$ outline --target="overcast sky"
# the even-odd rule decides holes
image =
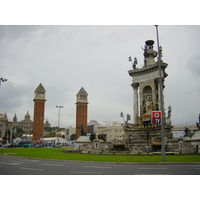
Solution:
[[[131,64],[128,60],[128,56],[137,57],[139,66],[143,64],[143,50],[140,48],[144,46],[146,40],[151,39],[155,41],[154,49],[157,50],[156,31],[154,25],[142,26],[131,25],[99,26],[101,25],[91,26],[81,25],[71,26],[64,25],[62,26],[0,26],[0,76],[9,80],[1,84],[0,93],[0,113],[7,113],[8,119],[12,122],[15,112],[19,121],[23,120],[28,110],[33,121],[34,97],[34,91],[41,82],[46,91],[45,117],[53,126],[57,126],[58,122],[58,110],[56,106],[65,106],[61,111],[61,127],[75,126],[76,108],[76,95],[82,86],[88,92],[88,122],[93,119],[104,125],[106,120],[111,123],[115,121],[124,122],[120,116],[120,112],[131,115],[131,122],[133,122],[133,90],[131,86],[131,78],[127,72],[132,68]],[[172,124],[176,125],[195,124],[198,120],[198,116],[200,112],[200,106],[199,102],[200,96],[200,42],[199,38],[200,32],[200,26],[176,26],[159,26],[159,32],[160,44],[163,48],[163,61],[169,64],[166,70],[168,74],[165,83],[165,108],[172,105]]]

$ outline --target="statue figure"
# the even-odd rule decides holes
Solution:
[[[86,136],[87,135],[85,131],[84,130],[83,125],[79,126],[81,127],[77,127],[81,130],[81,136]]]
[[[189,130],[186,126],[185,128],[185,133],[184,137],[187,137],[188,136],[188,132]]]
[[[168,117],[169,121],[171,117],[171,112],[172,110],[170,105],[169,104],[168,111]]]
[[[147,100],[144,102],[143,111],[142,117],[144,128],[147,127],[148,127],[148,126],[151,122],[151,112],[153,111],[154,107],[152,99],[150,95],[148,97],[147,95]]]
[[[170,105],[169,104],[168,110],[167,123],[167,125],[171,125],[171,119],[170,121],[171,117],[171,113],[172,109]]]
[[[199,115],[199,125],[200,123],[200,113]]]
[[[199,131],[200,129],[200,127],[198,122],[197,121],[196,125],[198,129]]]
[[[147,96],[147,100],[144,102],[143,111],[143,117],[151,117],[151,113],[153,110],[153,104],[151,96],[149,96],[151,95]]]
[[[90,141],[93,141],[95,138],[95,134],[93,132],[90,136]]]
[[[102,134],[104,133],[98,135],[98,139],[103,139],[101,140],[106,141],[106,134]]]

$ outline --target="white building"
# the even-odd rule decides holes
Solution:
[[[95,132],[96,136],[97,139],[98,137],[98,135],[106,134],[106,141],[109,142],[113,141],[117,142],[123,140],[124,131],[123,128],[124,123],[123,125],[123,123],[113,122],[111,126],[99,126]]]
[[[71,126],[70,125],[67,129],[66,127],[66,139],[70,140],[71,135],[75,134],[76,132],[76,128]]]

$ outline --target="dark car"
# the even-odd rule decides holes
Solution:
[[[16,148],[18,146],[14,144],[10,144],[5,147],[7,148]]]

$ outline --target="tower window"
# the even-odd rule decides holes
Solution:
[[[82,95],[80,95],[80,99],[82,100],[86,100],[86,96]]]
[[[44,93],[40,92],[37,92],[37,96],[40,97],[44,97]]]

